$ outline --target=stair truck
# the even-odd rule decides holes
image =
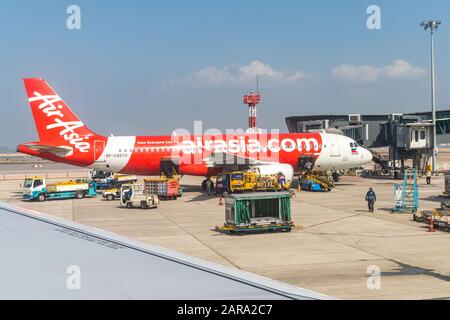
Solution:
[[[57,199],[81,199],[85,197],[96,197],[96,182],[84,179],[80,180],[71,180],[47,184],[46,178],[38,177],[24,179],[23,199],[28,200],[34,200],[43,201]]]
[[[264,192],[258,193],[252,193],[230,194],[225,196],[225,222],[223,227],[216,227],[216,231],[234,233],[264,231],[285,231],[290,232],[294,225],[291,219],[291,200],[289,192]]]
[[[409,212],[413,214],[417,212],[419,205],[419,193],[417,179],[417,173],[416,169],[413,168],[409,169],[405,169],[403,176],[403,183],[399,184],[394,184],[394,199],[395,203],[393,208],[391,210],[392,213],[404,213]]]
[[[143,209],[156,208],[159,206],[159,200],[158,196],[154,194],[150,194],[146,193],[144,188],[144,184],[122,184],[120,191],[120,205],[129,209],[134,208],[139,208]]]

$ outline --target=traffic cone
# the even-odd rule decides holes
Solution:
[[[429,228],[428,232],[436,232],[436,230],[434,228],[433,220],[433,216],[430,216],[429,221]]]
[[[222,195],[220,195],[219,202],[220,203],[217,205],[222,206],[225,205],[223,203],[223,199]]]

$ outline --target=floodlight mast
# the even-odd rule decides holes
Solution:
[[[435,91],[435,65],[434,42],[434,32],[442,22],[439,20],[427,20],[420,23],[424,30],[430,29],[431,43],[431,96],[432,118],[432,138],[433,142],[432,147],[432,169],[434,173],[436,170],[436,153],[437,149],[436,128],[436,111],[435,102],[436,98]]]

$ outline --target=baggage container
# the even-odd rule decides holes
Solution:
[[[290,193],[286,192],[270,192],[258,193],[231,194],[225,197],[225,223],[223,227],[217,229],[220,231],[240,232],[255,231],[290,231],[294,225],[291,219],[291,202]]]
[[[148,194],[153,194],[157,195],[160,199],[164,199],[166,200],[170,199],[174,200],[181,195],[180,184],[179,179],[155,178],[150,179],[144,179],[144,192]]]

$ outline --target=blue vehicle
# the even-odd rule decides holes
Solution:
[[[301,178],[299,182],[302,190],[317,192],[329,192],[335,187],[333,182],[328,180],[324,178],[313,175],[306,175]]]
[[[93,169],[90,173],[91,180],[95,181],[96,185],[97,185],[97,189],[102,190],[115,188],[119,189],[122,184],[129,183],[135,183],[139,179],[134,175],[116,174],[112,172],[106,171],[100,171]]]
[[[46,184],[46,179],[41,177],[25,178],[23,193],[23,199],[34,201],[34,200],[43,201],[54,199],[81,199],[85,197],[95,197],[97,193],[96,188],[96,183],[88,180],[80,180],[74,181],[72,180],[50,184]]]

